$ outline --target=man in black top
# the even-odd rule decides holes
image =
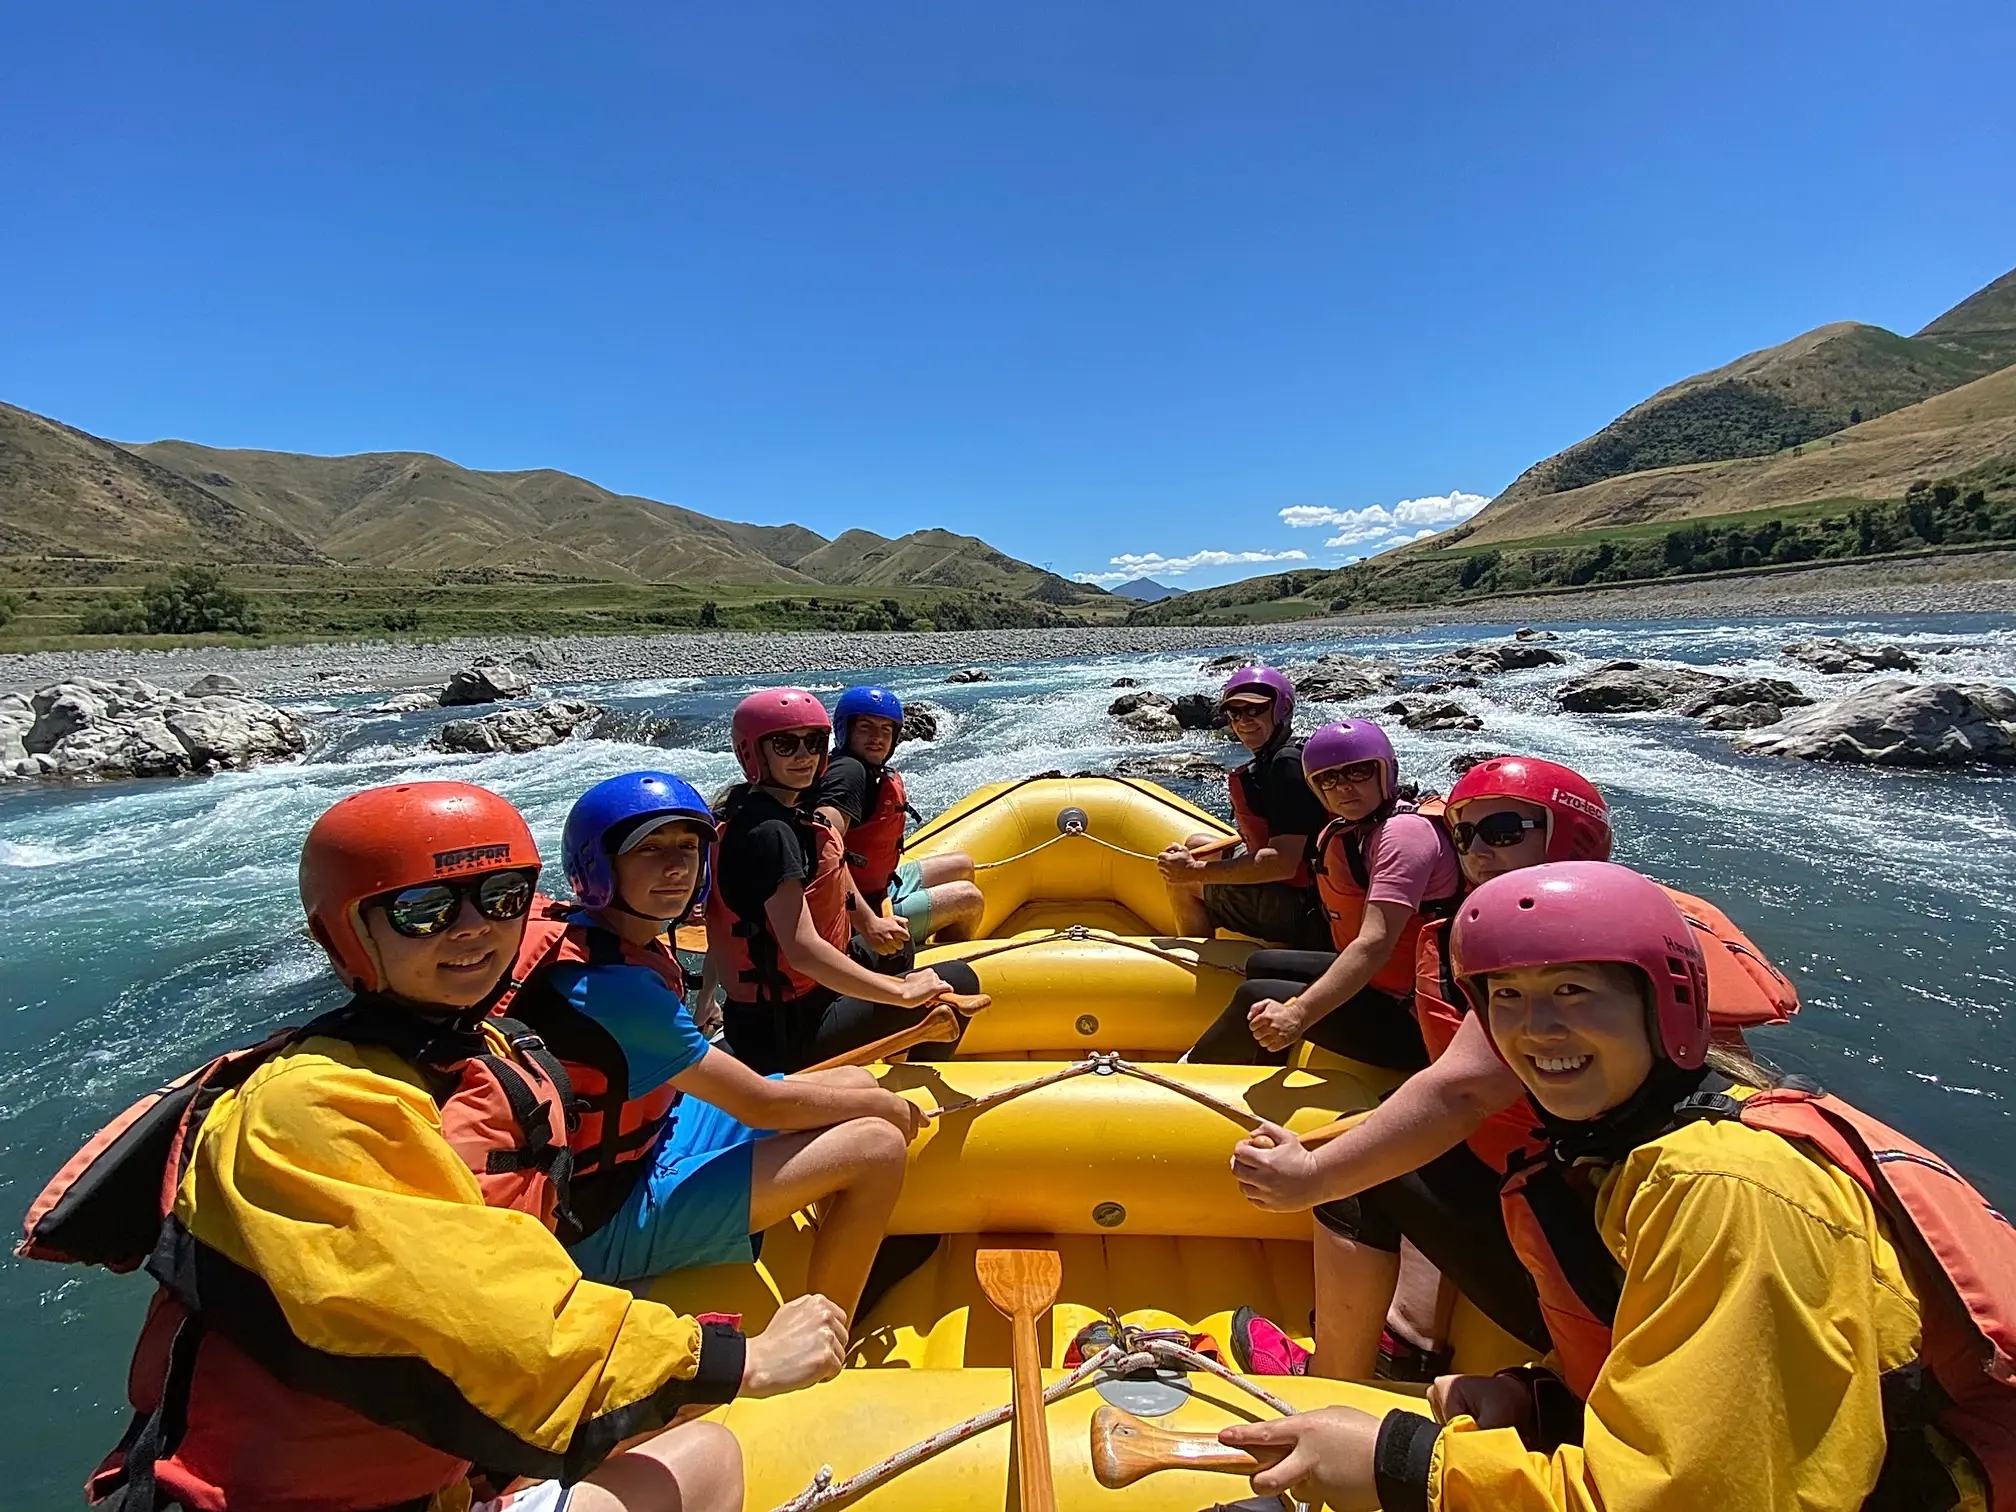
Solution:
[[[1297,950],[1330,950],[1327,923],[1308,863],[1309,848],[1329,817],[1307,783],[1301,767],[1301,742],[1293,738],[1294,688],[1285,675],[1270,667],[1255,666],[1233,673],[1219,701],[1234,734],[1253,754],[1250,762],[1228,774],[1228,787],[1245,854],[1204,858],[1192,853],[1217,838],[1198,834],[1164,852],[1159,863],[1182,935],[1209,937],[1219,928]]]

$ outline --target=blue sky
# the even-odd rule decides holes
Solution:
[[[1532,463],[1674,379],[1836,318],[1911,330],[2016,263],[2016,118],[1999,103],[2016,73],[2016,6],[1994,3],[1367,5],[857,3],[117,7],[80,3],[14,9],[0,56],[0,397],[103,435],[322,452],[422,449],[480,468],[551,467],[727,518],[898,532],[944,525],[1069,574],[1148,570],[1188,588],[1296,563],[1330,565],[1456,519]]]

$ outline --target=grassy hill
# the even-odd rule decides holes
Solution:
[[[606,489],[561,471],[482,472],[417,452],[334,457],[211,448],[181,441],[118,445],[11,406],[0,405],[0,587],[34,596],[4,636],[11,641],[60,637],[77,629],[93,595],[159,577],[172,563],[216,566],[260,600],[269,629],[288,635],[670,626],[880,628],[916,623],[970,626],[1040,624],[1124,615],[1125,603],[1010,557],[976,538],[934,528],[893,539],[853,530],[832,541],[802,526],[741,524]]]
[[[2001,366],[2016,362],[2016,270],[2012,270],[1917,332],[1918,340],[1987,359]]]

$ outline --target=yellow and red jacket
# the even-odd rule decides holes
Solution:
[[[1862,1508],[1890,1459],[1928,1456],[1958,1491],[1978,1490],[1977,1465],[2000,1506],[2016,1489],[2016,1229],[1940,1159],[1872,1118],[1806,1085],[1755,1093],[1707,1087],[1680,1106],[1677,1125],[1607,1166],[1525,1168],[1507,1182],[1507,1227],[1539,1287],[1564,1379],[1586,1402],[1565,1438],[1527,1442],[1514,1429],[1480,1430],[1465,1417],[1440,1430],[1418,1419],[1382,1429],[1380,1455],[1391,1500],[1437,1509],[1602,1512],[1693,1506],[1736,1512]]]
[[[1369,877],[1364,850],[1380,824],[1414,815],[1406,808],[1370,825],[1339,819],[1327,824],[1314,843],[1316,883],[1335,949],[1342,952],[1358,937],[1368,899]],[[1443,899],[1424,899],[1420,909],[1413,913],[1385,963],[1372,976],[1367,985],[1401,999],[1415,990],[1420,943],[1425,922],[1453,912],[1458,896],[1453,894]],[[1431,826],[1444,847],[1452,845],[1441,826],[1420,815]]]
[[[735,844],[741,828],[760,819],[785,817],[794,825],[809,868],[803,880],[805,906],[819,935],[844,954],[853,939],[847,903],[850,882],[843,839],[820,815],[784,805],[760,788],[751,788],[727,816],[715,842],[711,863],[714,882],[705,907],[709,949],[720,953],[722,986],[729,1000],[740,1003],[776,1003],[798,999],[817,989],[820,983],[789,965],[761,910],[749,920],[739,917],[727,902],[721,884],[723,851]]]
[[[908,803],[902,774],[886,767],[873,775],[876,785],[874,802],[869,812],[849,827],[845,840],[846,857],[855,883],[865,900],[873,907],[879,907],[886,896],[902,853],[906,822],[916,814]]]
[[[590,966],[624,965],[646,969],[662,979],[675,997],[684,999],[686,979],[670,949],[633,945],[609,930],[584,922],[577,906],[540,897],[531,912],[511,974],[510,986],[495,1011],[520,1020],[536,1033],[564,1067],[573,1095],[570,1147],[573,1157],[569,1211],[557,1230],[566,1244],[598,1229],[620,1209],[644,1170],[652,1147],[681,1094],[668,1082],[632,1096],[629,1059],[617,1036],[554,990],[545,969],[569,963]]]
[[[393,1005],[363,1003],[212,1062],[127,1111],[73,1159],[31,1210],[20,1254],[131,1269],[143,1258],[159,1285],[129,1375],[135,1423],[91,1483],[93,1499],[118,1494],[123,1512],[176,1502],[194,1512],[350,1512],[460,1502],[472,1463],[496,1475],[579,1479],[625,1439],[668,1422],[683,1406],[731,1399],[743,1368],[740,1334],[584,1280],[549,1229],[566,1187],[565,1077],[534,1036],[509,1019],[445,1026]]]

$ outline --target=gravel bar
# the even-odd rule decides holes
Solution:
[[[1179,627],[1117,626],[917,633],[769,632],[641,636],[473,637],[426,643],[337,643],[249,648],[207,647],[0,654],[0,692],[37,688],[65,676],[138,677],[173,687],[214,671],[236,676],[253,693],[272,698],[437,686],[481,653],[523,662],[542,682],[617,681],[656,677],[785,674],[890,667],[964,666],[1333,639],[1368,629],[1644,619],[1722,621],[1734,618],[1836,619],[1899,614],[2016,614],[2016,552],[1995,552],[1917,562],[1849,563],[1784,575],[1661,583],[1275,624]]]

